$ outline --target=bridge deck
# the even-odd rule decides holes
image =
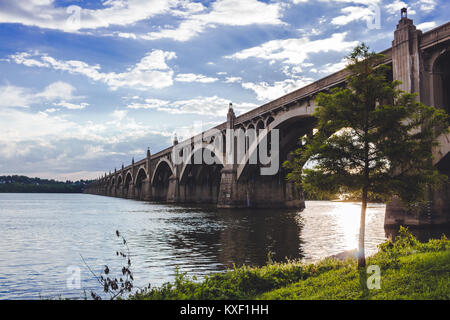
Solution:
[[[346,78],[349,74],[347,70],[343,69],[318,80],[283,96],[247,112],[236,117],[235,124],[243,124],[267,113],[275,111],[280,108],[294,104],[305,99],[310,99],[320,92],[345,82]],[[446,41],[450,39],[450,22],[447,23],[436,28],[423,33],[421,37],[421,49],[426,49],[439,43]],[[162,157],[170,153],[173,147],[171,146],[156,153],[151,156],[152,160]],[[392,62],[392,49],[390,48],[380,52],[386,56],[384,63],[388,64]],[[223,130],[226,128],[226,122],[222,123],[212,129]],[[185,142],[201,135],[200,133],[198,135],[185,140]],[[131,168],[131,165],[124,168],[125,169]]]

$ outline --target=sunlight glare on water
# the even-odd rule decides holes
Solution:
[[[304,239],[305,259],[314,261],[347,250],[356,249],[358,245],[361,206],[359,203],[349,202],[315,201],[307,201],[305,210],[298,217],[305,222],[300,236]],[[385,204],[368,204],[366,215],[366,255],[371,255],[377,251],[377,245],[386,239],[384,228],[384,220]]]
[[[305,211],[271,209],[263,210],[219,210],[213,207],[169,205],[82,194],[0,194],[0,230],[2,237],[0,244],[0,299],[35,299],[59,296],[71,298],[83,297],[83,290],[101,292],[98,284],[81,259],[81,255],[96,274],[100,274],[107,264],[112,273],[121,271],[122,262],[115,253],[123,248],[115,235],[115,230],[120,230],[127,240],[132,257],[132,266],[136,288],[148,285],[158,286],[168,281],[173,281],[176,267],[190,276],[203,276],[212,272],[220,272],[237,265],[261,266],[266,264],[269,250],[273,260],[302,259],[313,261],[357,247],[360,204],[324,201],[307,201]],[[366,251],[369,255],[376,251],[376,245],[385,239],[383,224],[385,207],[381,204],[370,204],[367,212]],[[66,283],[73,266],[81,271],[81,288],[69,288]]]

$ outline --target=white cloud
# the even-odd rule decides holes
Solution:
[[[134,109],[157,109],[161,107],[167,106],[170,102],[165,100],[155,99],[145,99],[145,103],[132,103],[127,106],[127,108]]]
[[[27,88],[10,85],[2,86],[0,88],[0,107],[28,107],[31,105],[45,101],[66,100],[71,100],[81,98],[73,95],[76,89],[68,83],[60,81],[57,81],[45,87],[43,91],[39,92],[34,92]]]
[[[71,110],[82,109],[83,109],[89,105],[88,103],[81,103],[77,104],[69,103],[65,101],[60,101],[62,102],[56,103],[53,105],[58,106],[66,108]]]
[[[296,30],[301,33],[303,35],[309,35],[316,36],[321,34],[322,32],[322,30],[315,28],[308,29],[302,28],[300,28]]]
[[[310,63],[303,63],[299,65],[283,65],[282,69],[281,71],[287,76],[291,78],[298,78],[302,77],[300,75],[303,71],[303,67],[309,67],[314,65]]]
[[[39,112],[35,113],[16,109],[0,109],[0,144],[10,142],[17,145],[25,141],[31,141],[39,145],[46,144],[46,146],[52,145],[56,141],[68,139],[76,139],[100,143],[107,145],[116,143],[125,142],[129,139],[134,139],[145,136],[149,134],[155,134],[165,136],[170,136],[170,133],[159,130],[155,130],[153,126],[137,122],[134,118],[129,117],[126,110],[116,110],[107,118],[103,122],[99,121],[94,122],[90,121],[83,123],[77,123],[68,120],[63,117],[55,115],[50,115],[44,112]],[[0,155],[2,151],[0,147]]]
[[[280,40],[273,40],[265,43],[259,46],[243,50],[225,58],[236,59],[241,60],[251,58],[257,58],[272,61],[280,61],[286,64],[301,64],[308,58],[311,53],[327,52],[331,51],[344,52],[349,50],[357,45],[358,41],[347,41],[345,40],[347,33],[343,32],[344,33],[335,33],[328,38],[311,41],[307,36],[299,39],[295,38]]]
[[[174,52],[158,50],[153,50],[145,55],[140,61],[133,66],[128,68],[126,72],[118,73],[113,72],[107,73],[100,72],[101,68],[100,65],[90,65],[82,61],[74,60],[58,60],[45,54],[41,54],[37,52],[29,53],[17,53],[9,56],[10,61],[30,67],[44,67],[67,72],[73,74],[83,75],[95,81],[100,81],[105,83],[113,89],[121,87],[132,87],[138,89],[155,88],[159,89],[173,85],[173,70],[167,65],[167,61],[177,58]]]
[[[435,28],[437,26],[436,22],[432,21],[434,22],[426,22],[416,25],[417,29],[424,31],[425,31]]]
[[[226,77],[226,78],[225,82],[228,83],[238,83],[242,82],[242,78],[240,77]]]
[[[341,13],[345,14],[332,19],[331,23],[337,25],[345,25],[353,21],[362,20],[368,22],[372,22],[375,13],[369,8],[368,7],[350,6],[351,7],[346,7],[341,9]]]
[[[0,142],[7,144],[10,142],[8,150],[4,151],[8,155],[12,156],[13,154],[12,149],[13,145],[27,140],[35,141],[39,144],[44,143],[49,136],[58,137],[62,137],[67,135],[67,132],[76,127],[75,123],[68,121],[63,118],[56,116],[49,116],[45,113],[41,112],[36,113],[26,112],[15,109],[0,109]],[[0,148],[0,154],[2,151]]]
[[[94,172],[98,170],[94,167],[100,161],[105,162],[113,160],[118,165],[120,156],[126,155],[131,160],[130,152],[136,152],[142,149],[142,144],[152,140],[162,146],[170,143],[171,132],[161,129],[157,130],[153,124],[140,123],[127,115],[127,110],[117,110],[108,117],[100,120],[77,123],[61,116],[54,115],[50,110],[35,113],[22,109],[0,109],[0,164],[11,173],[30,174],[35,175],[39,173],[47,177],[53,177],[72,173],[76,179],[88,177],[87,172]],[[138,152],[144,158],[145,152]]]
[[[361,4],[368,5],[373,5],[377,4],[382,0],[317,0],[320,2],[325,2],[330,3],[328,2],[347,3]],[[309,0],[292,0],[292,2],[295,4],[312,2]]]
[[[310,78],[301,78],[299,79],[287,79],[283,81],[279,81],[275,82],[271,85],[266,82],[253,83],[249,82],[242,83],[242,88],[249,89],[255,92],[258,100],[263,101],[267,101],[275,99],[295,90],[305,86],[314,80]]]
[[[386,10],[391,14],[399,15],[402,8],[407,8],[408,10],[408,14],[414,14],[417,12],[414,10],[404,2],[400,0],[395,0],[392,2],[385,6]]]
[[[76,91],[74,87],[68,83],[60,81],[58,81],[51,84],[44,89],[44,91],[36,95],[38,97],[42,97],[46,99],[47,100],[52,100],[61,99],[70,100],[74,98],[73,96],[73,92]]]
[[[34,99],[33,95],[28,92],[25,88],[18,87],[10,85],[5,86],[0,86],[0,107],[28,107],[32,102],[33,104]]]
[[[23,0],[19,1],[0,1],[0,23],[18,23],[30,26],[36,26],[41,28],[56,29],[68,32],[73,32],[83,29],[93,29],[112,26],[111,25],[123,26],[129,25],[142,20],[147,19],[156,15],[168,12],[179,4],[179,1],[173,0],[112,0],[102,1],[103,8],[95,9],[88,9],[75,5],[66,7],[58,5],[52,0]]]
[[[224,117],[227,113],[230,101],[221,97],[214,96],[210,97],[198,97],[191,99],[172,101],[173,102],[156,99],[146,99],[144,103],[131,103],[126,107],[130,109],[152,109],[173,114],[195,114],[212,116],[217,117]],[[245,112],[257,107],[258,105],[250,103],[233,103],[234,109],[237,114]]]
[[[208,27],[214,27],[218,25],[237,26],[246,26],[255,24],[276,25],[280,25],[284,23],[280,20],[282,5],[278,3],[266,3],[255,0],[218,0],[211,4],[211,10],[207,13],[203,13],[190,15],[187,19],[181,22],[177,28],[166,28],[156,32],[151,32],[141,37],[144,39],[153,40],[157,39],[168,38],[179,41],[186,41],[192,38],[202,32]]]
[[[316,68],[311,69],[310,72],[318,73],[329,74],[334,73],[343,69],[347,66],[348,62],[348,61],[345,57],[338,62],[336,63],[328,63],[320,67],[318,71]]]
[[[437,1],[435,0],[421,0],[419,1],[418,1],[411,6],[415,7],[419,7],[421,12],[422,11],[428,13],[434,10],[437,4]]]
[[[181,82],[193,82],[206,83],[210,83],[214,82],[218,80],[218,78],[209,77],[199,74],[187,73],[185,74],[178,74],[175,79],[176,81]]]

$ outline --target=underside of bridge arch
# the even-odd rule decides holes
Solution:
[[[448,114],[450,111],[450,51],[446,50],[444,53],[439,56],[434,63],[433,68],[433,86],[434,106],[440,108],[444,109]]]
[[[148,200],[150,197],[150,191],[149,186],[150,188],[150,183],[148,177],[148,176],[144,168],[140,168],[136,177],[135,188],[135,195],[134,195],[137,200]]]
[[[123,187],[123,197],[131,199],[135,198],[134,197],[134,191],[133,180],[132,176],[130,172],[129,171],[126,175]]]
[[[121,173],[117,178],[116,187],[115,196],[118,197],[123,197],[123,179]]]
[[[301,142],[300,138],[311,133],[316,123],[316,118],[300,116],[285,120],[274,128],[279,130],[279,151],[278,170],[276,174],[272,175],[261,175],[261,169],[262,167],[259,152],[259,146],[253,149],[257,163],[252,165],[248,160],[245,164],[241,164],[237,171],[237,180],[236,191],[233,195],[235,202],[232,206],[251,207],[275,207],[280,208],[285,207],[300,208],[304,208],[304,200],[302,191],[286,180],[287,171],[282,166],[283,161],[293,159],[290,153],[301,146]],[[268,155],[272,155],[273,150],[270,149],[277,145],[269,133],[267,140],[268,148]],[[251,148],[246,157],[251,158]],[[274,121],[272,119],[269,124]]]
[[[169,185],[170,179],[173,175],[172,169],[170,167],[167,162],[162,161],[156,168],[152,182],[152,196],[153,200],[158,201],[167,201],[168,195]]]
[[[108,187],[108,190],[107,195],[110,196],[115,197],[116,195],[116,188],[115,179],[113,178],[110,183]]]
[[[179,193],[180,202],[193,203],[205,203],[216,204],[219,196],[221,177],[221,170],[223,169],[223,165],[219,163],[210,165],[204,164],[191,164],[187,165],[180,180]]]

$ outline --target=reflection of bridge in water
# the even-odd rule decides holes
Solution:
[[[227,129],[248,131],[254,128],[265,135],[278,128],[280,138],[279,157],[280,169],[276,175],[265,176],[260,174],[260,165],[247,162],[237,164],[219,161],[212,165],[203,165],[184,163],[178,164],[174,161],[172,151],[178,141],[173,141],[175,145],[152,155],[148,150],[146,158],[107,175],[97,180],[86,189],[87,193],[133,199],[163,201],[174,203],[211,203],[223,208],[256,207],[280,207],[304,208],[304,201],[302,192],[295,189],[292,183],[285,181],[286,172],[280,165],[290,157],[289,153],[297,147],[299,142],[298,138],[311,133],[315,125],[315,118],[311,116],[315,108],[314,99],[319,92],[326,91],[333,87],[344,86],[348,71],[342,70],[237,117],[230,107],[226,122],[212,129],[222,133],[225,142]],[[449,110],[450,102],[450,22],[424,33],[416,29],[412,20],[407,18],[404,11],[395,31],[392,47],[382,52],[386,57],[384,62],[392,67],[392,79],[401,80],[400,90],[418,93],[418,99],[426,104]],[[412,225],[443,224],[450,222],[450,189],[448,184],[441,189],[432,191],[430,205],[421,216],[408,215],[403,210],[399,201],[394,201],[387,205],[385,225],[407,224]],[[450,173],[450,134],[437,137],[441,145],[433,151],[435,164],[441,172]],[[192,151],[188,157],[193,157],[212,142],[208,131],[182,142],[191,145]],[[245,145],[246,154],[244,159],[249,159],[259,148],[257,143]],[[193,144],[198,140],[204,141],[199,148]],[[217,155],[221,159],[226,157]]]

